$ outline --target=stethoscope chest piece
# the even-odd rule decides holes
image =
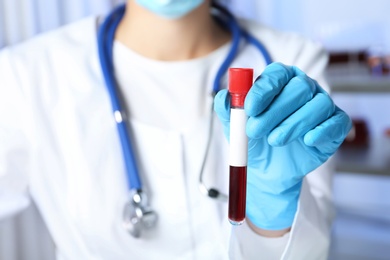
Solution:
[[[137,190],[131,190],[130,193],[130,200],[125,205],[123,213],[123,226],[133,237],[138,238],[140,237],[143,230],[151,229],[156,225],[157,221],[157,216],[156,212],[152,210],[148,207],[147,198],[145,194],[141,191]]]

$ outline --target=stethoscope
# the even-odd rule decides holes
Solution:
[[[142,185],[138,171],[126,120],[125,111],[123,107],[119,90],[114,74],[113,59],[113,46],[115,31],[125,12],[125,5],[123,4],[110,13],[99,28],[98,35],[98,49],[100,62],[107,89],[110,97],[114,118],[116,122],[122,149],[125,165],[130,198],[125,205],[123,213],[123,224],[125,229],[134,237],[139,238],[143,229],[149,229],[155,226],[157,221],[157,215],[155,211],[151,209],[148,203],[146,194],[143,192]],[[245,39],[248,43],[254,45],[262,54],[267,65],[271,63],[271,58],[265,48],[257,39],[240,27],[233,15],[227,10],[221,6],[213,3],[213,9],[216,13],[215,17],[219,23],[228,28],[232,35],[232,43],[228,54],[218,70],[213,84],[212,97],[219,91],[221,80],[225,73],[237,54],[241,38]],[[226,200],[228,196],[213,188],[208,188],[203,181],[203,174],[210,145],[213,128],[213,118],[211,115],[210,120],[209,135],[199,177],[199,184],[201,192],[213,199]]]

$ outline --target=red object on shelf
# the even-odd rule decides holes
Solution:
[[[352,119],[353,126],[350,132],[347,136],[343,143],[343,146],[367,146],[369,143],[369,132],[366,121],[363,119]]]
[[[390,128],[386,128],[388,129],[385,129],[384,133],[386,137],[390,137]]]

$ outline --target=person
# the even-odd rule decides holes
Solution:
[[[117,124],[112,115],[111,103],[99,61],[97,36],[104,17],[91,17],[39,36],[24,43],[3,49],[0,54],[1,92],[0,98],[1,138],[0,199],[8,202],[9,208],[3,206],[0,215],[8,216],[24,207],[30,198],[35,202],[55,242],[58,259],[326,259],[329,250],[332,213],[331,182],[333,167],[331,158],[351,128],[350,118],[334,104],[328,93],[329,89],[324,76],[328,56],[320,45],[292,33],[278,31],[250,21],[240,20],[240,26],[252,34],[265,46],[273,62],[269,66],[256,48],[242,40],[235,58],[229,66],[254,68],[257,79],[246,97],[245,110],[248,117],[246,131],[248,136],[247,219],[242,226],[231,226],[227,219],[227,203],[213,200],[198,192],[199,174],[203,170],[204,183],[228,193],[228,145],[230,106],[225,73],[218,94],[212,99],[212,84],[218,69],[232,46],[232,33],[214,18],[210,0],[165,1],[149,0],[127,0],[125,13],[115,32],[112,52],[114,75],[127,111],[126,118],[138,168],[151,206],[159,214],[155,227],[145,230],[139,238],[132,237],[122,226],[122,211],[128,199],[127,179]],[[213,123],[209,147],[210,116]],[[209,113],[213,103],[217,117]]]

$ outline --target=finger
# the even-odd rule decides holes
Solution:
[[[230,127],[229,129],[230,119],[230,100],[229,96],[228,91],[227,89],[223,89],[218,92],[214,98],[214,110],[216,113],[223,126],[224,133],[226,137],[229,137]]]
[[[214,110],[221,121],[225,122],[229,122],[230,120],[230,100],[229,96],[228,91],[227,89],[223,89],[218,92],[214,98]]]
[[[312,130],[305,134],[304,139],[304,143],[309,146],[317,147],[321,151],[329,154],[333,154],[336,150],[342,143],[352,127],[352,122],[349,116],[343,111],[337,107],[335,113],[327,120],[322,123]]]
[[[298,110],[286,119],[269,134],[268,139],[268,143],[273,146],[282,146],[287,144],[295,140],[299,137],[303,136],[308,132],[313,129],[320,124],[330,117],[331,117],[335,110],[335,106],[331,98],[327,94],[319,93],[314,96],[314,98],[308,102]]]
[[[304,74],[300,70],[295,67],[287,66],[281,63],[272,63],[266,67],[262,74],[257,79],[248,93],[245,100],[245,110],[248,116],[256,116],[265,110],[275,97],[280,93],[283,88],[294,76]]]
[[[310,79],[305,75],[300,75],[290,80],[286,86],[265,111],[256,117],[249,117],[247,125],[247,133],[248,137],[255,139],[261,138],[269,133],[286,118],[312,99],[316,89],[316,82]]]

